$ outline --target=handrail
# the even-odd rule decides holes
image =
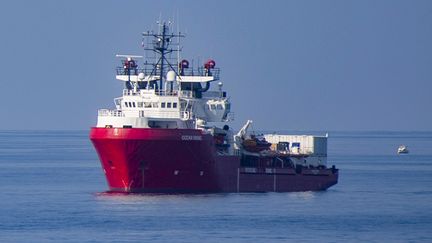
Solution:
[[[219,78],[220,74],[220,70],[219,68],[209,69],[205,69],[204,67],[200,67],[196,69],[190,68],[192,69],[184,69],[182,73],[180,73],[180,76],[210,76],[214,78],[214,80],[220,79]]]
[[[125,117],[125,114],[120,110],[115,110],[103,109],[99,109],[98,112],[98,116],[109,117]],[[138,117],[145,117],[145,111],[143,110],[137,110],[138,114]],[[147,114],[147,111],[146,112]]]
[[[98,111],[98,116],[107,116],[120,117],[124,117],[124,113],[123,115],[122,111],[118,110],[101,109],[100,109]]]
[[[154,94],[158,96],[176,96],[178,95],[178,91],[176,90],[172,91],[154,90],[149,90],[152,92],[147,92],[147,90],[142,90],[134,91],[133,89],[129,90],[130,89],[124,89],[123,91],[123,95],[126,96],[137,96],[142,95],[145,93],[150,94]]]
[[[147,110],[145,111],[145,115],[146,117],[155,118],[171,118],[176,119],[180,118],[180,112],[177,110],[172,111],[160,110]]]
[[[235,119],[235,113],[233,112],[229,112],[226,116],[224,120],[225,122],[232,121]]]
[[[226,93],[222,91],[207,91],[202,93],[202,97],[211,98],[224,98],[224,95],[227,95],[223,93]]]
[[[188,90],[181,90],[180,92],[179,90],[180,97],[187,98],[192,98],[193,96],[193,92]]]
[[[126,69],[122,67],[117,67],[116,70],[116,74],[119,75],[138,75],[140,73],[144,73],[144,75],[148,75],[152,74],[153,69],[147,68],[143,68],[129,69],[129,73],[128,74],[128,69]],[[153,75],[156,75],[154,72]]]
[[[183,72],[179,73],[180,76],[209,76],[214,78],[214,80],[218,80],[220,75],[220,70],[219,68],[209,69],[205,69],[204,67],[200,67],[195,69],[192,68],[188,69],[184,69]],[[117,67],[116,70],[116,74],[119,75],[137,75],[140,73],[144,73],[145,76],[150,75],[160,75],[156,73],[155,73],[153,69],[151,68],[142,68],[130,69],[126,69],[122,67]]]
[[[159,96],[176,96],[178,95],[178,91],[177,90],[169,91],[157,90],[159,91],[155,91],[155,94]]]

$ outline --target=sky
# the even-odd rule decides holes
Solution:
[[[0,101],[3,107],[0,117],[0,129],[5,130],[38,129],[85,130],[95,125],[99,108],[114,108],[113,99],[121,95],[123,84],[115,79],[115,68],[120,62],[116,54],[142,54],[141,33],[155,28],[157,19],[174,20],[187,37],[183,41],[182,57],[197,61],[212,58],[221,70],[221,80],[231,100],[235,119],[230,125],[238,130],[247,119],[252,119],[256,130],[371,131],[432,131],[432,1],[392,0],[368,0],[356,1],[336,0],[322,1],[306,0],[293,1],[281,0],[243,1],[222,0],[214,1],[49,1],[16,1],[0,2],[0,68],[2,76],[0,82]]]

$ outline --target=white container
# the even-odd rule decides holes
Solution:
[[[306,165],[310,164],[315,166],[320,165],[326,165],[327,159],[327,136],[296,135],[287,135],[269,134],[263,135],[267,141],[273,144],[277,144],[280,142],[289,142],[290,154],[302,154],[307,155],[303,161],[302,165]],[[278,146],[272,146],[272,148],[276,148]]]

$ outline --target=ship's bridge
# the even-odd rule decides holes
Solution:
[[[116,110],[103,109],[98,112],[98,127],[138,127],[142,128],[149,127],[174,128],[194,128],[198,120],[206,122],[223,122],[231,120],[233,117],[230,112],[231,105],[226,93],[222,91],[222,82],[218,83],[219,91],[210,90],[211,83],[219,79],[220,69],[215,67],[217,62],[209,58],[202,66],[189,66],[189,62],[184,59],[180,61],[180,55],[177,56],[176,62],[170,53],[182,50],[179,46],[175,49],[169,47],[173,43],[173,39],[183,37],[181,34],[169,34],[168,25],[162,24],[159,33],[149,32],[143,33],[143,37],[152,39],[144,50],[157,54],[151,63],[145,62],[139,66],[137,61],[144,56],[126,55],[117,55],[121,60],[122,65],[116,69],[116,79],[125,82],[125,87],[121,97],[114,99]]]
[[[193,128],[193,122],[197,119],[212,122],[228,121],[233,119],[233,115],[230,111],[231,106],[225,92],[221,90],[217,91],[211,90],[204,91],[200,90],[198,95],[198,90],[194,89],[188,90],[171,90],[173,91],[150,89],[138,89],[124,89],[121,97],[114,99],[116,110],[101,109],[98,113],[98,127],[104,127],[108,126],[117,127],[153,127],[176,128]]]

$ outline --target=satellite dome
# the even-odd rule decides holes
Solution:
[[[172,82],[175,81],[176,75],[177,74],[173,71],[171,70],[169,71],[168,71],[166,77],[168,82]]]
[[[142,72],[138,74],[138,79],[141,81],[143,81],[145,77],[144,72],[143,74]]]

